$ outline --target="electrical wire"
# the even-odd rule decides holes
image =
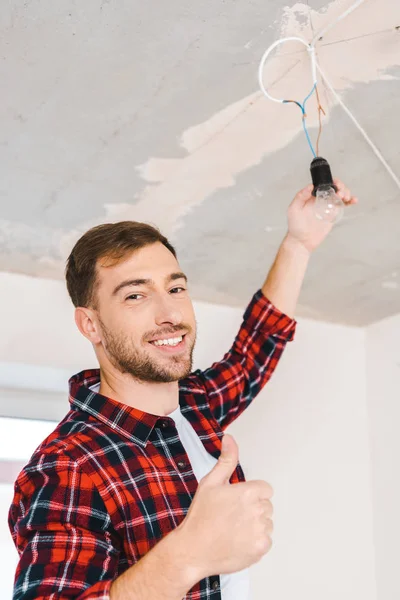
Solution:
[[[316,89],[316,85],[315,83],[311,91],[302,103],[294,100],[283,100],[283,103],[294,103],[301,109],[302,113],[302,120],[303,128],[310,148],[315,158],[317,156],[310,138],[306,123],[307,114],[305,108],[306,103],[308,99],[309,99]]]
[[[316,153],[313,146],[307,127],[306,122],[307,114],[305,108],[306,103],[308,100],[316,90],[317,84],[317,75],[315,53],[315,49],[303,39],[298,37],[289,37],[278,40],[267,49],[262,58],[259,66],[258,75],[259,84],[262,91],[266,97],[275,102],[284,103],[294,103],[302,110],[302,121],[303,127],[309,146],[314,157],[316,157]],[[311,62],[311,71],[313,87],[310,92],[302,103],[296,100],[288,99],[278,99],[269,94],[263,83],[263,73],[266,62],[271,52],[279,45],[290,41],[301,42],[307,49],[310,54]]]
[[[316,154],[307,128],[306,121],[307,116],[305,107],[306,103],[316,89],[317,83],[317,77],[315,53],[315,49],[310,46],[306,41],[299,37],[288,37],[278,40],[267,49],[261,60],[258,71],[258,78],[260,87],[265,96],[274,102],[283,103],[294,103],[302,110],[302,122],[304,131],[310,148],[315,158]],[[263,73],[266,62],[271,52],[279,45],[290,41],[301,42],[306,47],[310,54],[311,60],[311,68],[312,82],[313,86],[310,92],[302,103],[296,100],[276,98],[269,94],[263,83]]]
[[[327,86],[345,112],[352,121],[356,127],[360,132],[375,154],[387,171],[395,183],[400,189],[400,179],[395,173],[377,147],[359,123],[352,113],[347,107],[342,100],[339,95],[333,87],[325,73],[317,62],[317,68],[322,78],[325,82]]]
[[[325,82],[330,91],[364,138],[400,190],[400,179],[394,172],[382,154],[351,112],[345,104],[330,82],[326,74],[321,68],[316,59],[315,54],[315,45],[321,38],[339,22],[346,17],[366,1],[364,0],[357,0],[345,11],[324,28],[316,33],[310,43],[299,37],[289,37],[278,40],[266,50],[261,60],[258,71],[258,79],[261,91],[270,100],[281,103],[294,102],[302,109],[303,127],[310,147],[315,155],[305,121],[306,116],[305,109],[305,103],[315,90],[318,102],[319,124],[319,130],[317,142],[317,156],[319,153],[319,145],[322,129],[321,111],[325,116],[325,112],[320,103],[317,82],[317,71]],[[313,85],[313,89],[302,104],[299,101],[280,99],[275,98],[268,93],[263,82],[263,72],[266,61],[273,49],[279,45],[288,41],[296,41],[306,46],[310,54]]]
[[[315,92],[317,84],[315,83],[311,91],[308,95],[304,101],[302,106],[303,110],[303,114],[302,121],[304,131],[306,135],[307,140],[314,157],[318,156],[317,155],[312,144],[310,136],[307,128],[306,121],[307,114],[305,108],[306,110],[306,103],[311,96]]]
[[[263,73],[266,62],[269,56],[274,49],[278,46],[285,43],[292,41],[298,42],[302,44],[307,48],[311,55],[312,71],[312,83],[314,86],[317,82],[317,77],[315,63],[315,53],[314,48],[311,47],[310,44],[303,39],[299,37],[285,37],[287,38],[282,38],[273,43],[265,52],[261,59],[258,71],[258,79],[261,90],[266,97],[272,101],[280,103],[295,101],[276,98],[269,94],[263,83]]]
[[[318,109],[319,127],[318,135],[316,145],[316,152],[318,157],[319,155],[319,145],[322,132],[322,124],[321,111],[325,117],[327,115],[326,114],[322,106],[321,105],[319,96],[318,85],[316,85],[316,90],[315,88],[318,105]]]
[[[315,47],[316,42],[322,39],[328,31],[334,27],[343,19],[353,12],[353,11],[366,1],[364,0],[357,0],[345,11],[324,28],[316,33],[312,40],[310,46]]]

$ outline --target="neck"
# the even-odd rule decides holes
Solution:
[[[99,393],[116,401],[150,414],[164,416],[173,412],[179,406],[179,389],[178,382],[165,383],[147,382],[134,379],[131,375],[100,367],[100,388]]]

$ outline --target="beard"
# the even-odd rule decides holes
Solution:
[[[166,356],[158,360],[149,353],[143,348],[135,345],[132,339],[122,333],[116,333],[107,328],[98,315],[103,333],[104,340],[103,345],[111,364],[122,373],[131,375],[135,379],[145,382],[168,383],[175,382],[188,376],[192,370],[195,339],[191,342],[184,354]],[[192,331],[190,326],[178,327],[171,326],[168,332],[161,332],[170,336],[175,332],[184,329],[189,333],[185,335],[186,344],[189,344],[188,334]]]

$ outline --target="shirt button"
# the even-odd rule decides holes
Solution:
[[[213,590],[217,590],[219,586],[218,580],[214,580],[213,582],[212,580],[212,588]]]
[[[169,426],[169,422],[167,421],[161,421],[161,423],[160,423],[162,428],[165,429]]]
[[[177,462],[177,464],[178,468],[182,470],[183,469],[187,466],[187,463],[185,461],[181,460]]]

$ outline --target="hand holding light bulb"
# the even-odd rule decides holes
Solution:
[[[343,217],[345,204],[337,194],[336,186],[322,185],[316,189],[315,214],[317,218],[323,221],[331,223],[337,223]]]
[[[314,187],[312,194],[316,196],[315,209],[315,214],[318,219],[331,223],[337,222],[343,217],[345,204],[337,193],[338,189],[333,180],[329,164],[323,157],[315,157],[310,166],[311,175]]]
[[[288,210],[288,237],[302,248],[310,252],[319,246],[331,231],[336,217],[341,211],[342,207],[337,207],[336,203],[340,202],[344,209],[349,206],[355,205],[359,200],[353,195],[340,179],[333,179],[330,186],[333,190],[333,194],[338,198],[332,199],[332,192],[329,192],[328,199],[322,197],[322,192],[319,197],[313,194],[316,187],[312,184],[304,188],[297,193]],[[321,212],[329,217],[331,220],[320,217]],[[333,203],[333,207],[327,206]],[[323,212],[328,209],[328,213]]]

